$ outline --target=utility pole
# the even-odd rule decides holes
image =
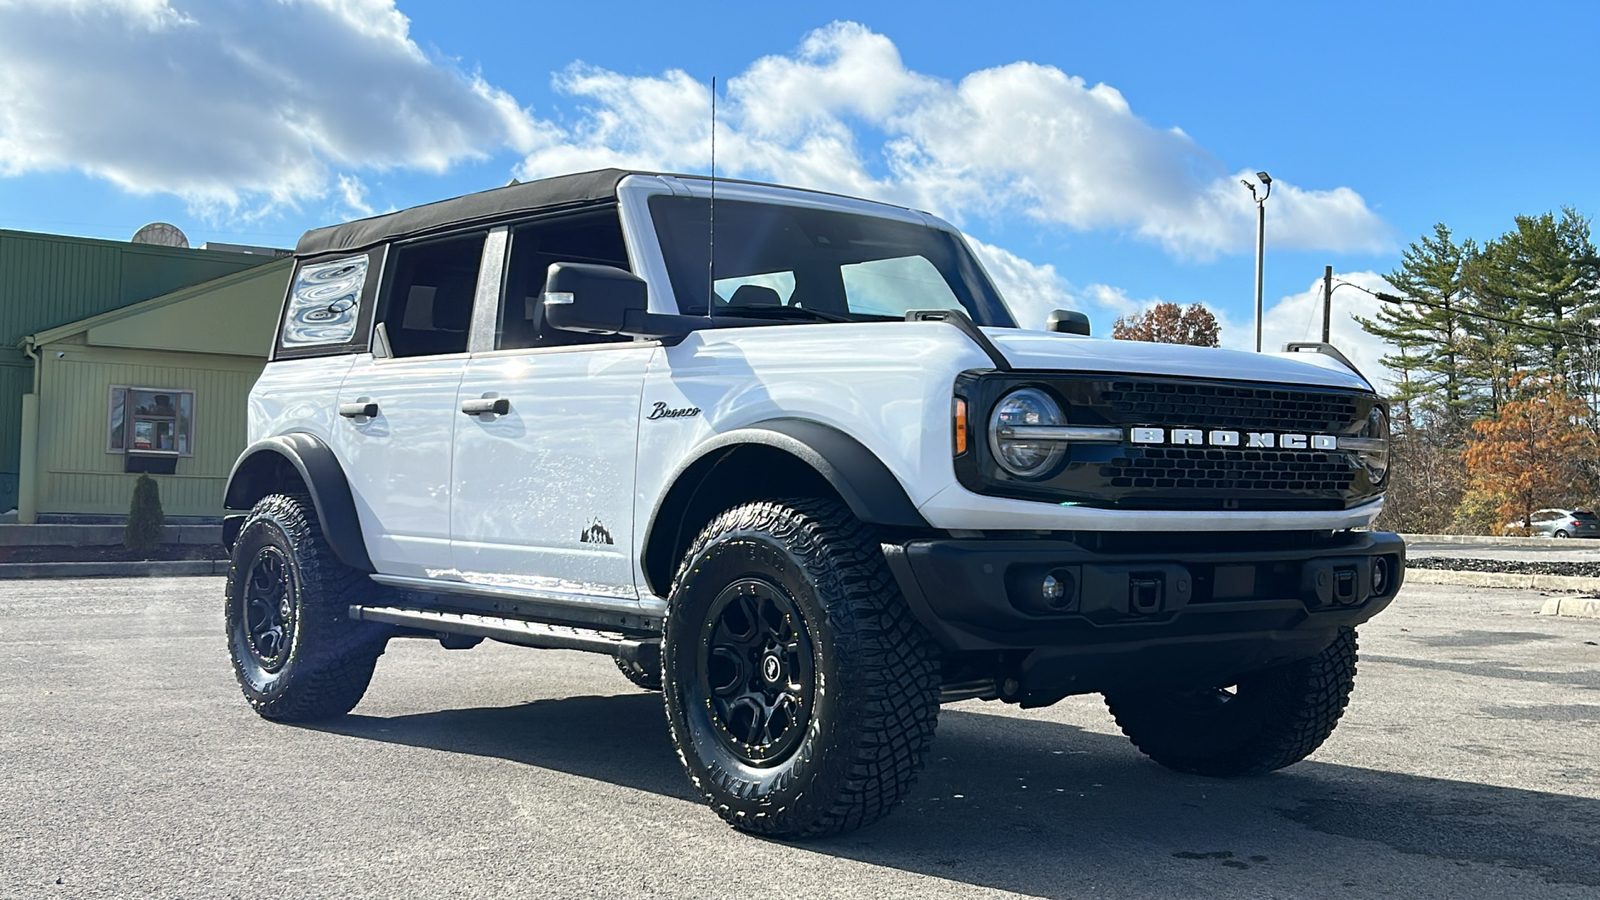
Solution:
[[[1332,279],[1333,267],[1329,264],[1325,267],[1324,280],[1324,291],[1322,325],[1322,335],[1321,339],[1323,343],[1330,343],[1331,303],[1331,295],[1333,287]]]
[[[1245,178],[1240,181],[1249,189],[1258,209],[1256,245],[1255,294],[1255,351],[1259,353],[1262,349],[1263,307],[1264,218],[1264,203],[1270,195],[1272,182],[1270,175],[1263,170],[1255,173],[1266,191],[1258,195],[1257,186]]]

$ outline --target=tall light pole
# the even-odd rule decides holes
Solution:
[[[1262,352],[1263,294],[1264,228],[1264,204],[1271,192],[1272,179],[1267,172],[1259,170],[1256,174],[1265,190],[1258,195],[1257,185],[1246,179],[1240,180],[1249,190],[1258,210],[1256,244],[1255,307],[1255,352]]]

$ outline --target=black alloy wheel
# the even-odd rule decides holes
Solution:
[[[279,548],[265,545],[259,550],[250,564],[244,579],[245,587],[241,597],[243,608],[240,612],[245,623],[246,643],[251,654],[264,671],[277,673],[288,659],[294,628],[295,612],[292,568]]]
[[[796,603],[781,588],[762,578],[747,577],[728,585],[714,600],[704,628],[698,667],[698,699],[708,705],[714,735],[739,759],[756,767],[783,760],[799,743],[810,720],[815,694],[812,645]]]

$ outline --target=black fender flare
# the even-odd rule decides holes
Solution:
[[[226,510],[245,512],[261,497],[276,492],[279,467],[285,464],[293,468],[308,491],[325,539],[337,557],[347,566],[368,573],[375,571],[366,548],[353,496],[343,469],[331,448],[316,436],[308,433],[291,433],[267,438],[250,445],[238,458],[229,476],[223,504]],[[224,539],[230,548],[243,516],[229,516],[225,518]]]
[[[782,418],[767,420],[716,435],[701,444],[672,471],[652,511],[639,550],[640,562],[652,589],[664,597],[664,587],[652,575],[652,549],[659,540],[672,540],[659,532],[675,528],[675,523],[663,521],[663,513],[679,512],[701,488],[709,472],[730,452],[751,445],[782,451],[809,467],[831,487],[855,516],[863,522],[892,527],[923,529],[931,528],[907,494],[898,478],[869,448],[841,430],[812,420]]]

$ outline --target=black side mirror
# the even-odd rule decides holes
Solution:
[[[1058,309],[1049,314],[1047,321],[1047,330],[1053,332],[1089,336],[1091,332],[1090,322],[1086,314],[1076,311]]]
[[[545,320],[552,327],[567,331],[608,335],[628,332],[629,320],[640,320],[646,315],[648,294],[646,282],[633,274],[613,266],[564,262],[552,264],[548,270],[545,291],[542,297]]]

